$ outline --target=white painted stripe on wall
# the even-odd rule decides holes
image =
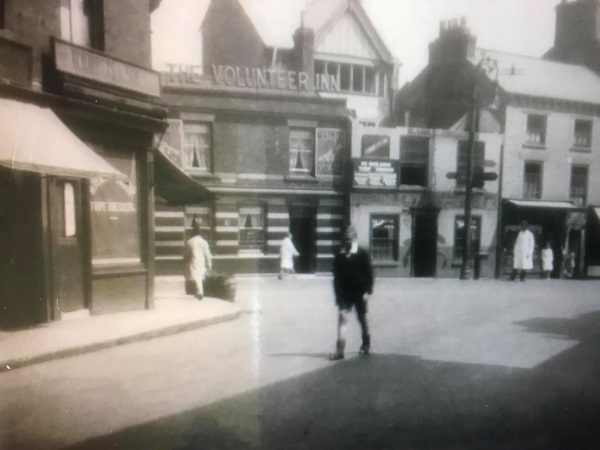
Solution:
[[[269,219],[289,219],[289,213],[268,213],[267,215]]]
[[[183,247],[184,244],[183,241],[156,241],[155,244],[156,247]]]
[[[342,207],[343,205],[343,201],[339,199],[321,199],[319,202],[319,206],[335,206]]]
[[[323,213],[317,213],[317,219],[342,219],[345,217],[341,214]]]
[[[218,212],[218,210],[215,214],[215,215],[217,218],[236,219],[238,218],[238,213],[234,212]]]
[[[156,226],[154,231],[158,233],[163,232],[179,232],[183,233],[186,229],[182,226]]]
[[[340,245],[341,241],[339,240],[317,240],[317,246],[335,246]]]
[[[269,233],[273,232],[274,233],[285,232],[289,231],[289,227],[271,226],[268,227],[268,231]]]
[[[280,255],[266,255],[258,253],[254,254],[245,254],[223,255],[213,255],[213,260],[225,260],[248,259],[278,259]]]
[[[96,265],[117,264],[136,263],[140,263],[141,259],[138,257],[134,257],[130,258],[100,258],[92,259],[92,264]]]
[[[332,254],[317,254],[317,258],[322,259],[330,259],[334,257],[334,255]]]
[[[216,243],[217,246],[236,246],[238,245],[238,241],[236,240],[217,240]]]
[[[155,211],[155,217],[158,218],[184,218],[184,212],[164,211]]]
[[[183,260],[183,256],[159,255],[157,256],[155,256],[155,260],[164,260],[181,261]]]
[[[267,241],[268,245],[275,246],[280,246],[282,242],[282,240],[269,240]]]
[[[239,228],[236,226],[216,226],[216,232],[238,232]]]
[[[341,232],[341,227],[317,227],[316,229],[318,233],[324,233]]]

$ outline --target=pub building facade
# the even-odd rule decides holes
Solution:
[[[150,69],[150,15],[160,2],[141,0],[104,1],[100,0],[76,1],[23,0],[18,2],[1,2],[0,45],[0,132],[2,136],[0,153],[0,327],[7,328],[59,320],[69,315],[79,316],[153,307],[154,249],[153,217],[155,180],[154,165],[161,167],[161,154],[154,154],[152,137],[166,128],[166,109],[161,105],[159,75]]]
[[[378,276],[458,278],[462,261],[462,251],[464,244],[464,212],[466,155],[468,142],[468,133],[461,131],[404,127],[384,128],[354,126],[352,132],[352,185],[349,202],[350,218],[357,228],[359,244],[368,250]],[[472,234],[471,255],[479,255],[481,263],[477,276],[494,277],[499,202],[498,181],[491,181],[473,188],[471,230]],[[496,133],[478,133],[475,138],[473,166],[474,173],[498,172],[503,135]]]

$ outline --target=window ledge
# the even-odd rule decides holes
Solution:
[[[546,149],[546,145],[545,144],[529,143],[523,143],[522,146],[524,148],[540,150],[544,150]]]
[[[318,183],[318,179],[311,175],[290,175],[292,174],[284,176],[284,181],[289,182],[293,182],[312,183]]]
[[[590,153],[592,152],[592,148],[591,147],[573,146],[570,149],[570,151],[580,153]]]

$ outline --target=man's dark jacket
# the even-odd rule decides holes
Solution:
[[[365,293],[372,294],[374,281],[372,268],[369,255],[366,250],[359,247],[356,253],[349,253],[342,251],[335,254],[333,265],[334,289],[337,303],[350,305],[361,301]]]

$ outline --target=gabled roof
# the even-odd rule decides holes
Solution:
[[[304,26],[314,29],[315,35],[315,44],[322,40],[347,11],[353,12],[365,32],[383,59],[392,63],[393,56],[374,26],[359,0],[238,0],[266,47],[276,47],[282,49],[289,49],[294,47],[293,36],[294,32],[300,27],[302,18],[304,15]]]
[[[496,61],[498,65],[498,82],[501,88],[508,93],[586,103],[600,104],[600,77],[584,66],[551,61],[538,58],[482,49],[477,49],[475,57],[470,60],[474,65],[485,55]],[[495,74],[489,75],[494,79]]]

